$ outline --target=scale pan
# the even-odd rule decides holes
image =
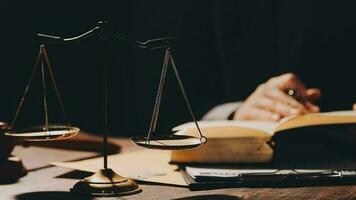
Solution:
[[[76,135],[79,133],[80,129],[76,127],[67,126],[63,125],[49,125],[47,131],[45,127],[46,126],[38,126],[27,128],[21,130],[9,131],[4,133],[5,135],[10,136],[16,138],[20,140],[31,141],[45,141],[60,140],[67,139]]]
[[[206,140],[205,136],[204,138],[182,135],[158,135],[156,136],[150,136],[149,140],[147,140],[147,136],[131,138],[131,141],[135,144],[142,147],[146,148],[164,150],[187,150],[197,148],[204,144]]]

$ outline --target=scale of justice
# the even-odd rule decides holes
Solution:
[[[44,41],[41,46],[30,78],[18,106],[10,129],[4,134],[19,140],[30,141],[46,141],[63,140],[73,137],[79,133],[80,129],[76,127],[71,126],[66,115],[61,95],[48,57],[46,48],[44,44],[61,45],[67,45],[85,40],[94,37],[98,39],[105,45],[110,39],[118,39],[126,41],[138,47],[150,50],[159,49],[165,49],[165,54],[159,83],[151,120],[147,136],[130,138],[132,142],[141,147],[153,149],[168,150],[186,150],[200,147],[208,141],[202,134],[191,107],[190,103],[171,53],[170,41],[175,38],[170,37],[154,39],[143,42],[137,41],[121,33],[115,32],[108,22],[99,22],[96,26],[90,30],[78,36],[70,38],[65,38],[43,34],[36,34]],[[76,193],[97,196],[119,196],[136,194],[142,191],[138,185],[133,180],[120,176],[108,167],[107,153],[108,111],[107,71],[109,62],[106,60],[102,60],[103,80],[103,119],[102,142],[103,148],[102,152],[103,160],[103,168],[92,175],[76,183],[70,191]],[[162,94],[169,66],[172,66],[173,71],[189,112],[199,133],[197,137],[192,136],[176,135],[173,133],[163,135],[157,133],[156,128],[158,120]],[[21,129],[16,129],[16,123],[35,75],[40,70],[43,98],[44,120],[43,125]],[[62,125],[54,125],[49,123],[47,95],[48,81],[52,84],[64,119],[66,123]],[[101,52],[106,52],[107,49]],[[45,79],[48,77],[49,81]]]

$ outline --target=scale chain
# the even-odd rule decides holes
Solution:
[[[62,114],[63,116],[68,129],[69,129],[70,126],[69,121],[66,114],[64,107],[63,101],[58,88],[57,83],[55,79],[51,64],[50,64],[48,56],[47,51],[44,45],[42,45],[43,47],[43,56],[47,66],[49,72],[50,78],[52,82],[57,98],[58,101],[60,105]]]
[[[162,69],[160,79],[157,93],[154,106],[149,130],[147,140],[146,138],[146,143],[148,142],[152,132],[155,132],[158,120],[159,111],[160,107],[163,89],[165,82],[167,74],[169,61],[169,48],[167,48],[166,51],[165,55]]]
[[[43,61],[41,61],[41,74],[42,80],[43,96],[43,103],[44,109],[45,125],[45,130],[47,133],[49,129],[48,128],[48,114],[47,97],[46,86],[45,71]],[[41,50],[42,52],[42,49]]]
[[[205,139],[205,143],[206,139],[202,134],[201,130],[194,114],[189,100],[187,94],[185,90],[178,71],[174,61],[169,46],[166,50],[161,75],[158,89],[152,116],[150,127],[147,138],[146,139],[146,143],[148,143],[151,136],[151,133],[154,133],[157,125],[160,106],[161,104],[162,93],[166,78],[169,64],[169,62],[171,62],[173,70],[181,91],[186,104],[190,114],[197,128],[200,135],[200,140]]]
[[[24,94],[23,94],[19,103],[16,109],[15,115],[12,121],[11,128],[13,130],[15,129],[15,125],[17,121],[18,117],[22,107],[31,85],[40,62],[41,57],[42,53],[41,48],[37,56],[34,67],[31,74],[30,78],[25,88]]]
[[[200,128],[198,124],[192,109],[190,102],[188,98],[188,96],[185,90],[182,82],[178,71],[172,56],[171,52],[169,52],[169,57],[172,65],[173,70],[179,85],[181,91],[188,109],[191,116],[197,128],[200,135],[200,138],[203,139],[204,137],[201,132]],[[167,50],[169,51],[169,49]]]
[[[46,65],[50,76],[50,79],[53,85],[58,101],[60,105],[63,116],[69,129],[70,125],[66,114],[64,109],[64,105],[57,85],[51,65],[49,61],[46,49],[44,45],[40,45],[40,49],[36,59],[34,67],[31,74],[30,79],[26,85],[24,93],[16,110],[11,129],[13,130],[15,129],[15,125],[23,105],[31,86],[33,80],[39,65],[41,68],[42,87],[43,93],[44,110],[45,124],[45,130],[47,131],[49,130],[48,109],[46,82],[45,75],[46,75],[45,66],[43,65]]]
[[[168,54],[165,55],[164,68],[163,75],[159,90],[159,98],[157,99],[157,103],[155,116],[155,120],[153,126],[153,132],[155,132],[157,126],[159,113],[161,102],[162,97],[163,89],[167,75],[168,70],[169,58]]]

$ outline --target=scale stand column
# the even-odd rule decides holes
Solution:
[[[115,173],[112,169],[108,168],[107,150],[108,118],[108,70],[108,66],[109,65],[105,64],[103,68],[103,96],[102,100],[103,106],[103,147],[102,151],[103,161],[103,169],[101,169],[91,176],[83,179],[75,184],[71,191],[76,193],[89,195],[94,196],[120,196],[136,194],[142,192],[137,183],[131,179],[125,178]],[[102,31],[100,36],[99,36],[103,44],[102,53],[103,54],[101,58],[104,63],[108,63],[108,51],[107,40],[110,33],[108,31],[106,22],[102,22],[104,23],[99,27],[105,27]]]

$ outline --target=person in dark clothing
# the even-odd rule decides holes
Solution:
[[[260,0],[244,1],[236,0],[214,1],[142,1],[138,0],[120,1],[109,1],[102,4],[80,1],[56,4],[54,10],[52,2],[42,0],[34,2],[5,1],[1,15],[4,19],[1,35],[2,77],[0,84],[5,86],[2,91],[0,119],[10,123],[30,74],[40,41],[34,36],[37,32],[70,37],[86,31],[95,25],[97,21],[105,19],[115,25],[116,30],[142,41],[149,39],[167,36],[175,36],[176,40],[172,47],[173,54],[197,118],[214,119],[211,114],[216,106],[231,102],[229,109],[220,112],[219,119],[227,119],[229,115],[238,119],[254,119],[256,112],[263,119],[278,119],[290,113],[325,111],[340,109],[349,109],[356,100],[354,89],[356,59],[354,59],[356,42],[356,14],[353,9],[356,3],[350,1],[340,2],[315,0],[315,1],[302,0],[294,1],[282,0],[268,1]],[[109,71],[109,131],[116,135],[135,135],[147,133],[164,54],[164,49],[152,51],[139,49],[121,41],[111,41],[110,46],[111,57]],[[94,39],[68,46],[48,46],[48,52],[59,86],[70,122],[86,131],[100,133],[101,127],[101,75],[102,63],[97,56],[100,52],[98,42]],[[287,107],[255,94],[255,90],[259,85],[269,85],[264,93],[271,95],[272,81],[266,84],[273,76],[285,80],[296,80],[306,88],[310,104],[307,108],[299,106],[298,110],[293,110],[288,107],[276,115],[259,111],[254,108],[262,99],[264,104],[279,105],[277,110]],[[191,120],[170,70],[166,86],[164,90],[158,128],[163,132],[168,131],[174,126]],[[41,94],[37,82],[41,79],[36,79],[36,83],[30,92],[28,100],[20,117],[25,121],[36,121],[35,125],[43,122]],[[55,99],[49,103],[51,122],[59,122],[58,105]]]
[[[355,84],[354,80],[356,69],[355,51],[356,15],[352,9],[355,3],[350,2],[314,1],[268,1],[211,1],[205,4],[199,3],[190,6],[191,10],[187,15],[181,37],[184,51],[180,57],[188,58],[185,64],[195,71],[196,75],[203,72],[205,80],[198,83],[206,95],[197,102],[209,103],[209,108],[228,102],[244,101],[244,103],[231,105],[226,109],[216,109],[207,114],[205,119],[226,119],[229,115],[236,119],[250,119],[277,120],[288,115],[298,113],[326,111],[342,109],[350,109],[356,100],[356,93],[352,92]],[[299,89],[307,103],[302,105],[284,93],[286,89]]]

